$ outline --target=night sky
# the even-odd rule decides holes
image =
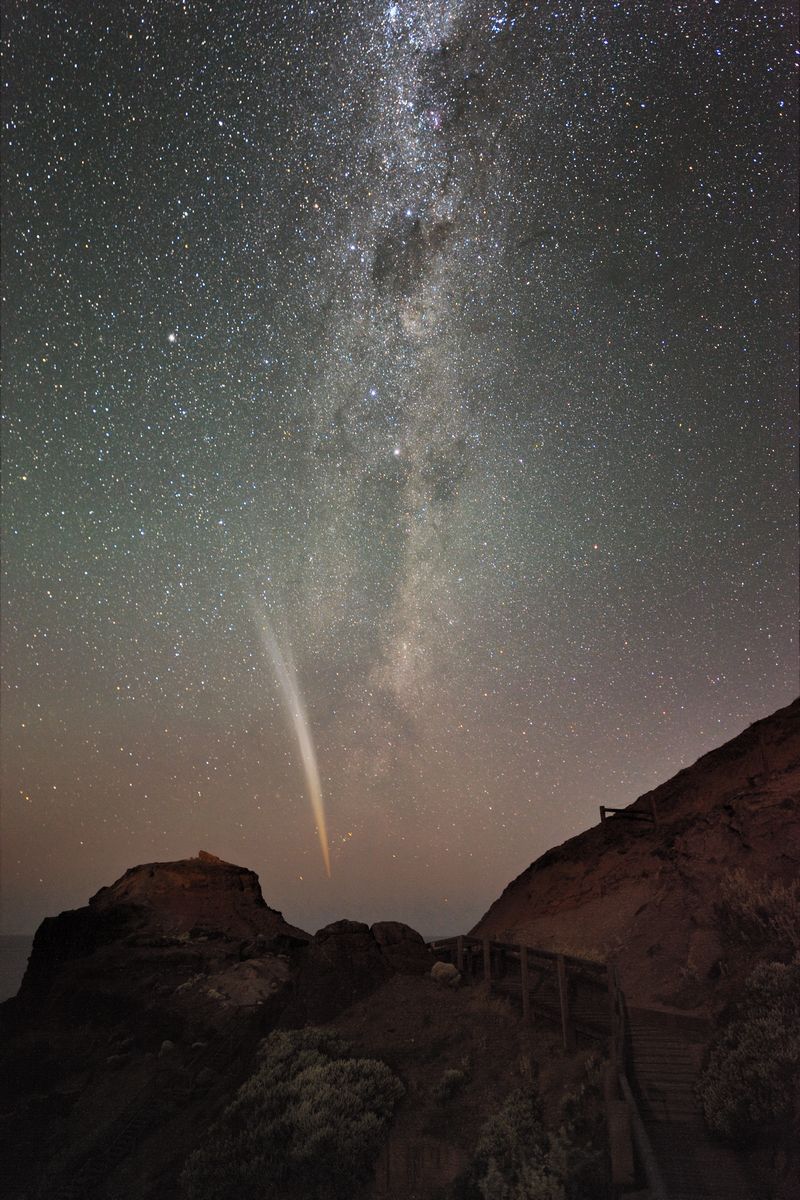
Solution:
[[[202,848],[259,872],[266,901],[310,930],[339,917],[406,920],[427,934],[464,931],[535,856],[598,820],[598,804],[624,804],[793,697],[797,688],[794,4],[748,0],[539,4],[442,0],[185,3],[160,0],[20,0],[7,4],[4,31],[4,692],[3,927],[12,933],[77,904],[135,863],[188,857]],[[327,824],[328,879],[311,806],[315,755]]]

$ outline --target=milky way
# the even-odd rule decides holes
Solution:
[[[339,916],[407,919],[428,933],[464,930],[531,859],[596,819],[598,804],[624,803],[792,697],[797,675],[795,112],[791,5],[778,3],[319,3],[32,3],[13,5],[6,21],[4,306],[5,424],[4,923],[13,931],[78,902],[134,862],[184,857],[202,848],[260,871],[267,900],[310,928]],[[252,617],[254,603],[291,649],[327,807],[332,880],[326,878],[305,796],[302,758]]]

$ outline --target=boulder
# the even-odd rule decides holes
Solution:
[[[458,986],[461,980],[461,975],[454,965],[446,962],[438,961],[433,966],[430,973],[432,978],[439,986],[454,988]]]
[[[329,1020],[353,1002],[373,991],[390,976],[392,970],[367,924],[342,919],[319,930],[308,947],[300,952],[301,965],[295,988],[295,999],[292,1005],[293,1022],[317,1023]]]
[[[371,930],[385,960],[394,971],[404,974],[424,975],[430,971],[433,960],[432,954],[419,933],[407,925],[400,922],[387,921],[373,924]]]

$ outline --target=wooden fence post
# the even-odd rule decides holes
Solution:
[[[651,813],[654,826],[658,824],[658,817],[656,797],[652,796],[650,801]]]
[[[566,963],[563,955],[557,955],[557,966],[563,1042],[564,1048],[570,1050],[574,1045],[574,1039],[572,1025],[570,1018],[567,985]]]
[[[530,1018],[529,984],[528,975],[527,946],[521,944],[519,948],[520,954],[521,988],[523,1021],[528,1025]]]
[[[489,939],[483,939],[483,957],[484,977],[485,983],[491,984],[491,945]]]
[[[601,823],[604,823],[606,819],[606,807],[601,805],[599,810],[600,812],[600,817]]]
[[[464,941],[463,936],[458,936],[456,940],[456,965],[459,972],[463,974],[464,958]]]
[[[607,978],[610,1019],[610,1055],[611,1061],[610,1066],[615,1081],[619,1073],[620,1054],[618,1032],[617,1002],[616,989],[615,970],[612,965],[607,965]]]

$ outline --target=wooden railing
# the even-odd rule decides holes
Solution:
[[[630,1079],[633,1075],[627,1008],[624,994],[619,986],[617,971],[614,966],[609,966],[609,993],[611,1004],[610,1062],[605,1084],[606,1106],[612,1145],[612,1181],[617,1188],[627,1189],[634,1184],[636,1173],[633,1157],[627,1148],[635,1144],[638,1159],[647,1182],[651,1200],[670,1200]],[[613,1121],[618,1118],[623,1105],[628,1130],[617,1141],[617,1154],[615,1163]]]
[[[599,809],[600,813],[601,824],[605,823],[609,813],[618,818],[649,822],[655,826],[659,824],[659,818],[657,805],[655,797],[651,795],[647,808],[623,807],[613,807],[601,805]]]
[[[591,1037],[607,1037],[609,1032],[608,970],[605,964],[518,944],[468,936],[433,940],[429,945],[438,958],[452,962],[463,976],[471,982],[481,980],[495,990],[520,995],[523,1018],[528,1023],[536,1013],[550,1018],[555,1014],[560,1025],[563,1044],[566,1049],[574,1048],[576,1031]]]
[[[604,1086],[612,1164],[612,1181],[617,1196],[634,1187],[637,1175],[633,1146],[653,1200],[670,1200],[630,1081],[632,1073],[626,1004],[615,966],[516,943],[501,942],[467,935],[433,940],[428,944],[438,959],[452,962],[468,982],[483,982],[494,990],[520,995],[524,1023],[531,1023],[535,1014],[559,1023],[564,1049],[573,1049],[576,1033],[609,1042],[609,1062]]]

